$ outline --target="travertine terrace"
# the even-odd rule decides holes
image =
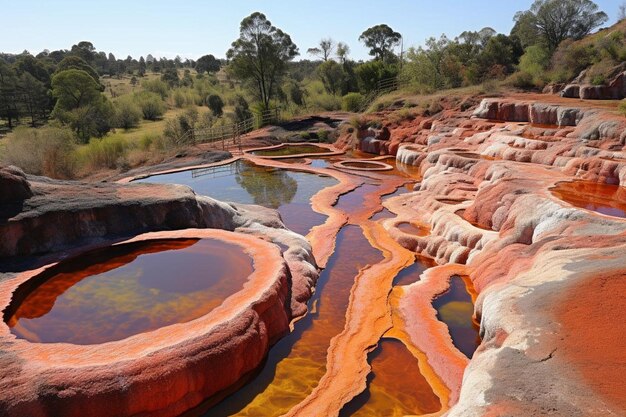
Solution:
[[[408,335],[425,355],[443,384],[450,389],[448,416],[501,415],[532,416],[555,415],[567,416],[624,415],[626,406],[622,376],[626,368],[623,340],[626,328],[611,312],[624,310],[626,221],[594,211],[592,206],[568,203],[567,193],[552,192],[557,184],[577,179],[600,184],[625,184],[626,166],[626,121],[614,112],[596,107],[592,103],[546,97],[540,101],[535,98],[484,99],[476,109],[465,112],[446,110],[439,116],[389,124],[389,140],[378,140],[373,135],[361,141],[363,148],[379,152],[397,152],[397,161],[419,166],[424,178],[412,193],[392,199],[385,205],[398,216],[384,223],[402,246],[436,259],[441,266],[428,270],[420,282],[393,292],[392,298]],[[437,324],[423,318],[435,315],[429,303],[451,274],[469,275],[478,294],[474,313],[481,325],[482,343],[471,362],[461,359],[445,336],[436,341]],[[392,226],[399,221],[419,222],[431,228],[429,236],[418,237],[397,233]],[[623,208],[626,201],[614,192],[605,195],[607,206]],[[585,196],[577,190],[577,202]]]
[[[327,216],[325,223],[312,228],[306,239],[284,228],[278,216],[271,210],[214,200],[196,194],[186,187],[142,184],[81,184],[27,176],[12,167],[2,170],[0,186],[10,209],[0,230],[8,238],[0,247],[4,256],[43,256],[36,267],[25,268],[19,264],[3,275],[3,304],[8,304],[12,291],[38,273],[59,250],[76,253],[79,245],[97,247],[128,239],[148,239],[160,236],[216,236],[252,244],[252,257],[264,255],[267,265],[255,264],[257,278],[241,295],[241,315],[220,318],[229,331],[193,322],[178,325],[175,341],[165,328],[108,344],[125,353],[124,359],[107,357],[98,345],[89,351],[66,345],[47,345],[35,353],[2,328],[0,359],[10,371],[1,381],[3,408],[36,416],[81,415],[82,406],[115,402],[119,415],[177,415],[249,377],[273,343],[290,329],[297,329],[320,269],[329,266],[343,226],[363,233],[355,251],[373,250],[376,254],[357,267],[340,317],[332,317],[343,326],[324,335],[330,342],[322,346],[325,362],[303,372],[287,359],[274,374],[294,377],[306,387],[296,393],[290,382],[272,381],[241,415],[338,416],[367,386],[372,366],[367,355],[390,338],[408,350],[428,387],[428,406],[421,415],[476,416],[621,416],[626,408],[622,379],[626,366],[623,344],[626,326],[610,314],[625,309],[626,245],[626,201],[617,185],[626,182],[626,121],[608,108],[585,102],[546,96],[515,96],[471,101],[468,111],[451,106],[436,115],[398,120],[390,111],[378,114],[383,127],[346,134],[328,152],[273,158],[247,153],[241,157],[262,166],[335,177],[337,185],[323,189],[311,198],[312,209]],[[439,320],[432,301],[448,290],[452,277],[462,276],[473,299],[482,342],[471,360],[456,347],[446,324]],[[431,260],[425,272],[411,284],[394,286],[394,276],[416,262],[416,254]],[[188,357],[191,348],[203,367],[217,369],[225,378],[206,382]],[[74,362],[50,363],[50,357],[74,351]],[[178,388],[163,396],[149,387],[163,388],[162,377]],[[341,155],[354,144],[374,158],[359,158],[363,154]],[[215,363],[245,357],[245,361],[227,369]],[[186,340],[187,330],[202,330],[204,335]],[[117,228],[116,216],[127,218],[126,229]],[[410,184],[414,190],[383,199]],[[312,303],[309,307],[314,314],[328,306]],[[122,374],[132,390],[114,382]],[[389,215],[375,219],[383,204]],[[71,205],[54,196],[72,196]],[[64,226],[54,229],[50,218]],[[237,158],[212,165],[232,163]]]

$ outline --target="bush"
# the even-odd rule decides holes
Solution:
[[[530,89],[534,88],[533,79],[532,75],[525,72],[518,72],[509,77],[508,83],[514,87],[522,89]]]
[[[598,86],[605,85],[606,81],[606,76],[603,74],[596,74],[591,80],[591,84],[595,86]]]
[[[145,91],[153,93],[158,94],[163,101],[168,95],[168,85],[164,82],[159,79],[154,79],[152,80],[146,80],[142,82],[142,86]]]
[[[143,113],[141,108],[131,96],[124,96],[114,101],[114,126],[118,128],[128,129],[139,126],[138,125],[143,116]]]
[[[252,118],[253,114],[250,110],[248,103],[243,96],[237,95],[235,99],[234,108],[234,112],[235,122],[241,122],[246,120]]]
[[[75,137],[69,128],[47,127],[38,129],[22,127],[17,127],[7,138],[3,159],[6,163],[18,166],[28,173],[38,175],[43,175],[55,178],[72,178],[75,174],[76,162],[72,154],[75,147]]]
[[[164,136],[173,144],[178,146],[194,142],[193,130],[195,122],[192,115],[184,114],[167,121],[164,131]]]
[[[107,168],[118,168],[124,160],[124,158],[130,146],[129,142],[121,135],[112,135],[97,139],[93,139],[86,145],[78,150],[78,158],[83,166],[90,169]]]
[[[550,56],[548,52],[542,47],[538,45],[534,45],[527,48],[520,59],[519,67],[521,71],[531,75],[535,80],[544,76],[546,68],[549,64]]]
[[[363,104],[363,100],[364,100],[363,96],[359,93],[349,93],[342,97],[342,106],[341,106],[344,111],[356,112],[360,111]]]
[[[330,111],[339,110],[341,107],[341,99],[338,97],[327,93],[323,93],[315,97],[311,97],[310,102],[314,108],[320,109],[326,111]]]
[[[180,89],[176,89],[173,94],[174,105],[178,108],[183,108],[186,104],[186,98],[184,94]]]
[[[221,117],[223,114],[223,110],[224,104],[220,96],[216,94],[212,94],[207,97],[206,102],[207,106],[209,107],[214,117]]]
[[[134,99],[143,113],[143,118],[146,120],[150,120],[154,121],[163,116],[165,112],[165,104],[159,95],[155,93],[145,91],[134,95]]]

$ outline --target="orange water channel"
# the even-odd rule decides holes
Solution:
[[[353,292],[359,278],[369,268],[385,264],[391,256],[376,236],[381,229],[379,220],[394,216],[387,210],[382,210],[381,200],[410,191],[419,179],[418,171],[411,167],[397,165],[393,159],[386,159],[382,161],[393,166],[393,170],[375,173],[341,171],[357,177],[362,185],[339,198],[334,207],[347,214],[348,222],[338,233],[334,252],[321,272],[314,295],[308,304],[309,313],[295,324],[293,331],[273,346],[264,365],[245,385],[216,404],[206,405],[188,414],[216,417],[225,416],[279,416],[287,413],[310,396],[327,371],[327,357],[330,344],[347,327],[346,316],[354,297]],[[185,183],[198,192],[223,200],[247,203],[252,202],[278,209],[288,227],[305,235],[311,227],[325,222],[325,217],[313,211],[307,202],[315,192],[336,183],[334,179],[310,173],[264,167],[241,161],[232,171],[232,178],[216,175],[192,175],[188,172],[149,178],[151,182]],[[367,356],[372,369],[368,378],[366,390],[344,406],[340,416],[391,416],[418,415],[438,412],[443,405],[420,370],[419,361],[403,343],[395,339],[381,337],[377,347]],[[431,260],[415,256],[413,264],[392,273],[387,288],[380,288],[381,293],[389,293],[393,285],[407,285],[417,281],[424,270],[435,265]],[[280,160],[302,170],[309,166],[324,169],[331,175],[333,163],[342,157],[316,157],[308,161],[296,156],[291,160]],[[272,189],[257,179],[269,181],[282,198],[269,198]],[[284,192],[285,185],[292,187],[289,193]],[[468,337],[473,342],[477,339],[474,334]],[[471,311],[465,320],[471,322]],[[358,153],[343,157],[354,158]],[[242,178],[247,172],[250,178]]]

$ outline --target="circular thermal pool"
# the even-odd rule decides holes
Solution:
[[[62,342],[83,345],[115,341],[177,323],[185,323],[205,315],[221,304],[223,300],[240,290],[253,271],[252,259],[241,246],[218,239],[169,239],[134,242],[91,251],[61,262],[46,270],[18,287],[4,317],[14,336],[33,342],[49,343]]]

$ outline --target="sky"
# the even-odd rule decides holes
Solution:
[[[513,17],[516,11],[529,9],[533,0],[389,0],[385,1],[323,0],[262,1],[248,0],[205,1],[195,0],[169,1],[157,0],[108,0],[104,1],[74,0],[0,0],[1,19],[0,30],[0,52],[17,53],[27,50],[34,54],[43,50],[70,49],[72,45],[84,40],[91,41],[98,51],[112,52],[118,58],[143,56],[197,58],[206,54],[212,54],[219,58],[223,58],[232,41],[238,37],[240,20],[256,11],[263,12],[273,24],[289,34],[300,50],[299,59],[312,58],[305,52],[322,38],[328,37],[347,43],[351,50],[351,59],[368,59],[368,51],[358,40],[359,35],[367,28],[384,22],[403,35],[405,48],[422,45],[426,38],[446,33],[451,39],[466,30],[478,30],[489,25],[498,32],[508,34],[513,25]],[[615,22],[619,5],[623,0],[594,0],[610,16],[607,25]]]

